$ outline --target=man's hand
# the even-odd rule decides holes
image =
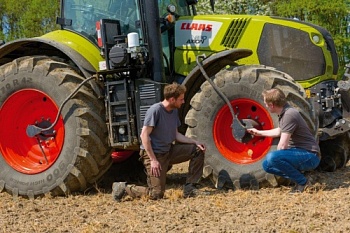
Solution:
[[[161,173],[162,168],[161,167],[160,162],[159,164],[158,160],[151,160],[151,174],[156,177],[159,177]]]
[[[206,148],[204,144],[197,141],[195,141],[195,143],[199,149],[200,148],[203,152],[204,150],[205,152]]]
[[[273,129],[267,130],[259,130],[255,128],[253,128],[247,129],[247,132],[255,136],[268,137],[279,137],[281,134],[281,129],[278,127]]]
[[[247,129],[247,132],[255,136],[259,136],[259,130],[258,130],[255,128],[249,128],[251,129]]]

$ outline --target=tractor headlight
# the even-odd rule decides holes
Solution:
[[[320,42],[320,37],[317,35],[313,35],[312,38],[313,42],[317,44]]]
[[[167,11],[172,14],[174,14],[176,10],[176,9],[175,5],[171,4],[170,3],[167,7]]]
[[[125,134],[126,131],[124,126],[120,126],[118,132],[120,132],[118,133],[122,135]]]

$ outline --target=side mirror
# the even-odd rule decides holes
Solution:
[[[215,0],[210,0],[210,3],[213,13],[214,11]]]
[[[187,4],[189,5],[193,5],[197,4],[198,0],[186,0]]]

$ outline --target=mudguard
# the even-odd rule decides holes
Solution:
[[[96,73],[97,69],[97,65],[92,64],[92,62],[98,64],[99,57],[93,57],[88,60],[82,54],[70,47],[58,41],[53,40],[49,38],[37,37],[35,38],[29,38],[16,40],[11,42],[7,43],[0,47],[0,65],[2,65],[12,61],[13,60],[20,57],[38,55],[50,55],[58,57],[68,57],[78,68],[86,78]],[[92,81],[90,83],[98,96],[103,96],[99,89],[96,83]],[[98,51],[97,47],[96,49],[97,53]]]

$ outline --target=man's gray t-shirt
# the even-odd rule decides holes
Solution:
[[[292,147],[300,148],[311,151],[319,153],[320,150],[315,138],[312,134],[308,126],[305,121],[300,114],[296,109],[292,108],[287,104],[282,111],[279,117],[279,126],[282,133],[288,133],[292,135],[289,141],[289,148],[294,148]]]
[[[171,110],[170,112],[167,111],[161,102],[152,105],[147,111],[145,117],[143,126],[149,126],[154,127],[150,135],[151,143],[152,148],[154,153],[165,153],[169,151],[172,143],[176,138],[176,134],[177,130],[181,123],[178,116],[178,109]],[[141,149],[144,149],[143,145],[141,145]]]

